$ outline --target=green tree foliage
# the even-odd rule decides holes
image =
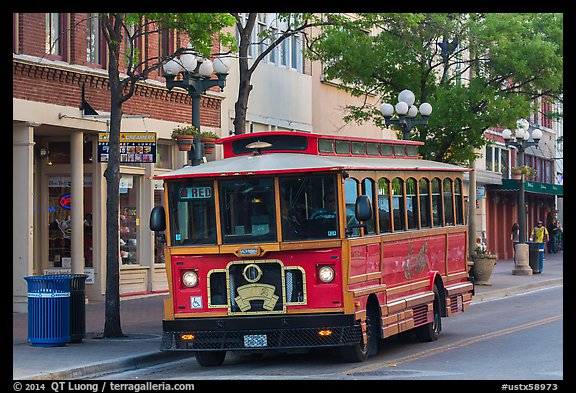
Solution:
[[[412,132],[411,139],[427,142],[421,151],[425,158],[464,165],[475,157],[474,150],[488,143],[482,133],[489,127],[515,127],[516,119],[530,116],[532,99],[540,97],[561,102],[563,90],[563,14],[495,14],[359,14],[353,26],[326,26],[320,35],[308,45],[309,56],[324,63],[324,72],[327,77],[340,82],[340,86],[356,96],[371,94],[380,97],[382,102],[396,103],[398,93],[405,88],[415,92],[417,102],[430,102],[433,106],[433,112],[427,127],[419,126]],[[371,119],[378,125],[384,127],[384,120],[377,107],[365,105],[348,108],[346,119],[361,122]]]

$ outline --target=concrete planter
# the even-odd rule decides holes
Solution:
[[[472,269],[475,284],[480,285],[491,285],[490,278],[496,262],[496,255],[490,254],[480,254],[476,255],[473,255],[472,258],[474,262]]]

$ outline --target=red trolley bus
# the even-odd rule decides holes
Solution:
[[[227,351],[248,350],[338,347],[347,361],[363,361],[377,352],[377,341],[398,334],[424,341],[437,340],[441,330],[441,319],[465,311],[472,300],[474,287],[467,274],[467,228],[464,222],[463,173],[467,169],[452,165],[418,159],[419,142],[344,137],[284,131],[231,136],[218,140],[223,145],[224,159],[187,167],[154,177],[164,180],[165,205],[153,208],[149,227],[156,231],[166,230],[166,264],[170,295],[165,301],[161,350],[191,350],[202,366],[216,366],[223,363]]]

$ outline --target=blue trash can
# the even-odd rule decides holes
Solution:
[[[526,242],[529,246],[529,264],[532,269],[534,274],[538,274],[542,272],[543,268],[544,256],[544,252],[545,242]]]
[[[540,242],[539,245],[539,270],[541,274],[543,271],[544,258],[545,250],[545,242]]]
[[[24,277],[28,284],[28,340],[33,346],[46,347],[50,347],[65,346],[70,340],[70,294],[71,276],[67,275],[48,275],[46,276],[32,276]]]

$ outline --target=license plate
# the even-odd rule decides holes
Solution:
[[[260,347],[266,347],[267,345],[267,336],[265,335],[244,335],[244,346],[247,347],[255,348]]]

